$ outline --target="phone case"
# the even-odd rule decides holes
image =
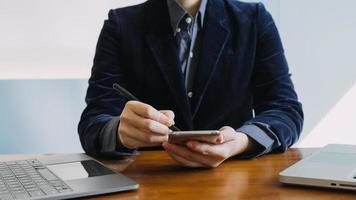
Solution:
[[[175,144],[184,145],[189,141],[197,141],[204,142],[212,144],[219,144],[223,142],[222,140],[223,140],[222,136],[220,134],[214,135],[202,135],[198,134],[194,135],[195,134],[185,135],[180,135],[171,134],[169,137],[168,141],[171,143]]]

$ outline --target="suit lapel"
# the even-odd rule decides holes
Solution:
[[[196,75],[194,85],[195,83],[195,90],[196,101],[193,112],[193,117],[195,116],[199,109],[201,103],[203,99],[211,79],[218,65],[221,55],[228,40],[230,33],[227,23],[227,14],[225,9],[223,0],[210,0],[207,5],[206,16],[204,23],[203,33],[203,37],[201,59]]]
[[[156,4],[151,6],[148,10],[147,21],[147,25],[149,26],[148,31],[145,37],[147,44],[157,63],[158,67],[162,73],[165,80],[168,85],[171,92],[180,110],[184,117],[185,122],[188,129],[192,129],[192,117],[184,83],[184,78],[181,70],[178,65],[178,51],[177,47],[175,43],[173,32],[169,23],[169,18],[168,9],[165,1],[155,1]]]

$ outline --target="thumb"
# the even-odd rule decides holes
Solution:
[[[225,126],[220,129],[221,133],[223,136],[223,140],[224,142],[228,142],[235,139],[236,137],[236,132],[233,128],[228,126]]]
[[[170,126],[171,126],[175,124],[174,120],[175,116],[174,112],[170,110],[160,110],[159,112],[165,115],[170,121],[169,127]]]

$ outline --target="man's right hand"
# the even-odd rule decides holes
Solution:
[[[174,114],[172,111],[166,110],[159,111],[147,104],[142,103],[137,101],[130,101],[126,103],[126,104],[122,113],[120,117],[120,123],[118,129],[118,136],[122,144],[126,147],[132,149],[134,148],[158,146],[162,144],[163,142],[168,141],[168,135],[170,131],[168,127],[174,125]]]

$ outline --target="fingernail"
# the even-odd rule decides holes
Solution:
[[[175,124],[174,120],[168,119],[167,122],[170,126],[173,126]]]
[[[191,148],[194,148],[195,146],[196,145],[192,142],[187,142],[187,146]]]
[[[166,148],[166,142],[163,142],[162,145],[162,147]]]
[[[170,150],[171,150],[169,146],[169,145],[166,144],[164,147],[164,149],[169,151]]]
[[[164,129],[165,129],[165,133],[169,134],[170,130],[169,127],[165,126]]]

